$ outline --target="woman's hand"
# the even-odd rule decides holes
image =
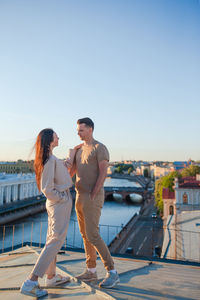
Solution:
[[[84,143],[80,144],[74,147],[74,150],[76,150],[80,149],[83,145],[83,144]]]

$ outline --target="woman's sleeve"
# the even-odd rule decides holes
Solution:
[[[64,162],[64,163],[67,168],[71,168],[73,165],[75,156],[76,150],[72,149],[69,149],[69,152],[67,157],[65,161]]]
[[[63,196],[63,193],[56,190],[54,186],[54,182],[55,164],[55,160],[48,160],[44,167],[42,174],[41,181],[41,191],[43,192],[47,199],[54,201],[58,201],[62,200]]]

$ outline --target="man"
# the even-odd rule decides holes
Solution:
[[[96,263],[97,254],[96,251],[98,252],[107,272],[107,276],[99,285],[100,287],[107,288],[111,288],[119,282],[119,277],[114,267],[114,263],[107,246],[102,239],[99,233],[99,222],[104,200],[104,191],[103,184],[106,177],[109,158],[109,153],[107,149],[104,145],[93,138],[94,122],[89,118],[85,118],[77,120],[77,129],[80,139],[84,142],[81,148],[77,151],[73,168],[76,175],[76,205],[75,205],[79,227],[83,239],[85,251],[87,268],[86,271],[75,278],[85,281],[90,281],[97,280]]]

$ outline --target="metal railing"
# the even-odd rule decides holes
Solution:
[[[137,225],[131,230],[137,233],[132,241],[132,245],[124,253],[139,257],[160,258],[196,262],[200,263],[200,231],[190,231],[182,230],[178,227],[170,227],[170,236],[169,234],[167,226],[161,226],[154,224],[152,227],[148,226],[143,226],[138,232],[138,227]],[[40,222],[29,222],[18,224],[0,226],[0,253],[11,251],[17,248],[27,245],[40,247],[44,246],[46,239],[46,235],[48,223],[45,220]],[[69,225],[67,237],[64,244],[64,248],[73,248],[84,249],[83,241],[79,231],[77,220],[71,219]],[[120,236],[120,232],[123,226],[101,225],[99,227],[100,234],[108,246],[116,236]],[[168,237],[165,243],[165,233]],[[169,235],[171,240],[169,244]]]
[[[0,253],[8,251],[13,251],[17,247],[21,246],[22,247],[27,244],[31,246],[36,245],[41,248],[45,243],[48,224],[48,221],[41,221],[39,222],[27,222],[19,224],[10,225],[6,225],[0,226]],[[84,249],[82,238],[80,234],[77,220],[71,219],[70,222],[66,239],[64,243],[64,247],[77,248]],[[109,244],[112,240],[121,230],[121,226],[109,225],[99,225],[99,230],[102,237],[106,244]]]

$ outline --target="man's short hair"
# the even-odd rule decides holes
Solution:
[[[94,131],[94,123],[90,118],[86,117],[86,118],[79,119],[77,122],[77,124],[84,124],[89,127],[93,129]]]

